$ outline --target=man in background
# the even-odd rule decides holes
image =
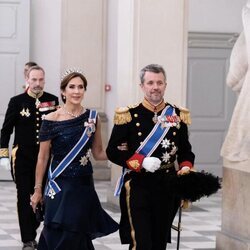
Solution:
[[[35,174],[35,170],[39,148],[39,131],[42,121],[42,117],[52,111],[55,111],[58,104],[58,98],[51,94],[43,91],[45,83],[45,71],[39,66],[32,66],[27,72],[26,78],[29,86],[26,92],[13,97],[10,99],[1,131],[0,148],[0,166],[7,168],[10,166],[9,144],[11,135],[14,129],[14,141],[11,154],[11,168],[12,176],[16,184],[17,194],[17,209],[22,243],[23,241],[23,250],[32,250],[36,249],[36,230],[40,224],[37,220],[30,205],[30,195],[34,193]]]
[[[31,67],[36,66],[37,66],[37,63],[32,61],[30,61],[26,63],[24,69],[24,73],[25,85],[23,87],[26,92],[28,88],[29,87],[27,81],[26,82],[27,74],[28,71]]]

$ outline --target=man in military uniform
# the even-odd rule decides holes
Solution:
[[[120,229],[120,235],[122,244],[130,244],[129,249],[144,250],[165,250],[168,242],[171,240],[171,228],[174,217],[180,204],[180,201],[173,192],[169,192],[166,183],[168,177],[178,174],[183,174],[188,173],[193,166],[195,157],[191,149],[188,137],[188,131],[187,126],[190,122],[190,117],[188,109],[180,109],[168,103],[165,103],[163,98],[167,84],[165,72],[161,66],[156,64],[151,64],[142,69],[140,73],[140,86],[144,94],[144,100],[139,104],[132,107],[120,108],[116,111],[114,121],[115,124],[113,128],[106,152],[110,161],[123,167],[123,181],[120,182],[121,189],[120,198],[121,214]],[[178,168],[176,171],[175,164],[176,159],[178,164]]]
[[[30,85],[28,91],[10,99],[1,132],[0,149],[0,165],[5,166],[7,169],[9,164],[9,145],[10,137],[14,129],[14,139],[13,148],[11,154],[11,169],[13,178],[16,184],[17,194],[17,209],[22,242],[23,242],[23,249],[28,250],[32,250],[36,248],[36,230],[39,225],[30,205],[30,195],[34,193],[35,171],[39,147],[39,131],[43,116],[48,113],[55,110],[58,105],[58,98],[51,94],[43,91],[45,82],[45,73],[42,67],[34,66],[29,69],[27,76],[27,83]]]

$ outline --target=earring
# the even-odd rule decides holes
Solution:
[[[66,96],[63,96],[63,100],[66,100]]]

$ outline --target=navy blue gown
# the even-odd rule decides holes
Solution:
[[[98,237],[105,236],[118,230],[118,225],[102,208],[94,187],[93,179],[92,175],[93,171],[90,159],[90,150],[93,140],[93,136],[91,136],[86,145],[81,150],[67,168],[55,180],[61,190],[52,198],[46,195],[44,196],[45,212],[44,226],[39,241],[38,250],[93,250],[92,240]],[[51,148],[52,158],[50,167],[52,171],[56,168],[61,161],[75,145],[81,136],[88,120],[90,111],[88,109],[84,114],[74,119],[62,121],[55,121],[43,120],[40,132],[40,141],[51,140],[52,147]]]

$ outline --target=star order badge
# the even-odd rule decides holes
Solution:
[[[84,166],[87,165],[88,159],[86,156],[82,156],[80,160],[78,161],[80,161],[80,165]]]

